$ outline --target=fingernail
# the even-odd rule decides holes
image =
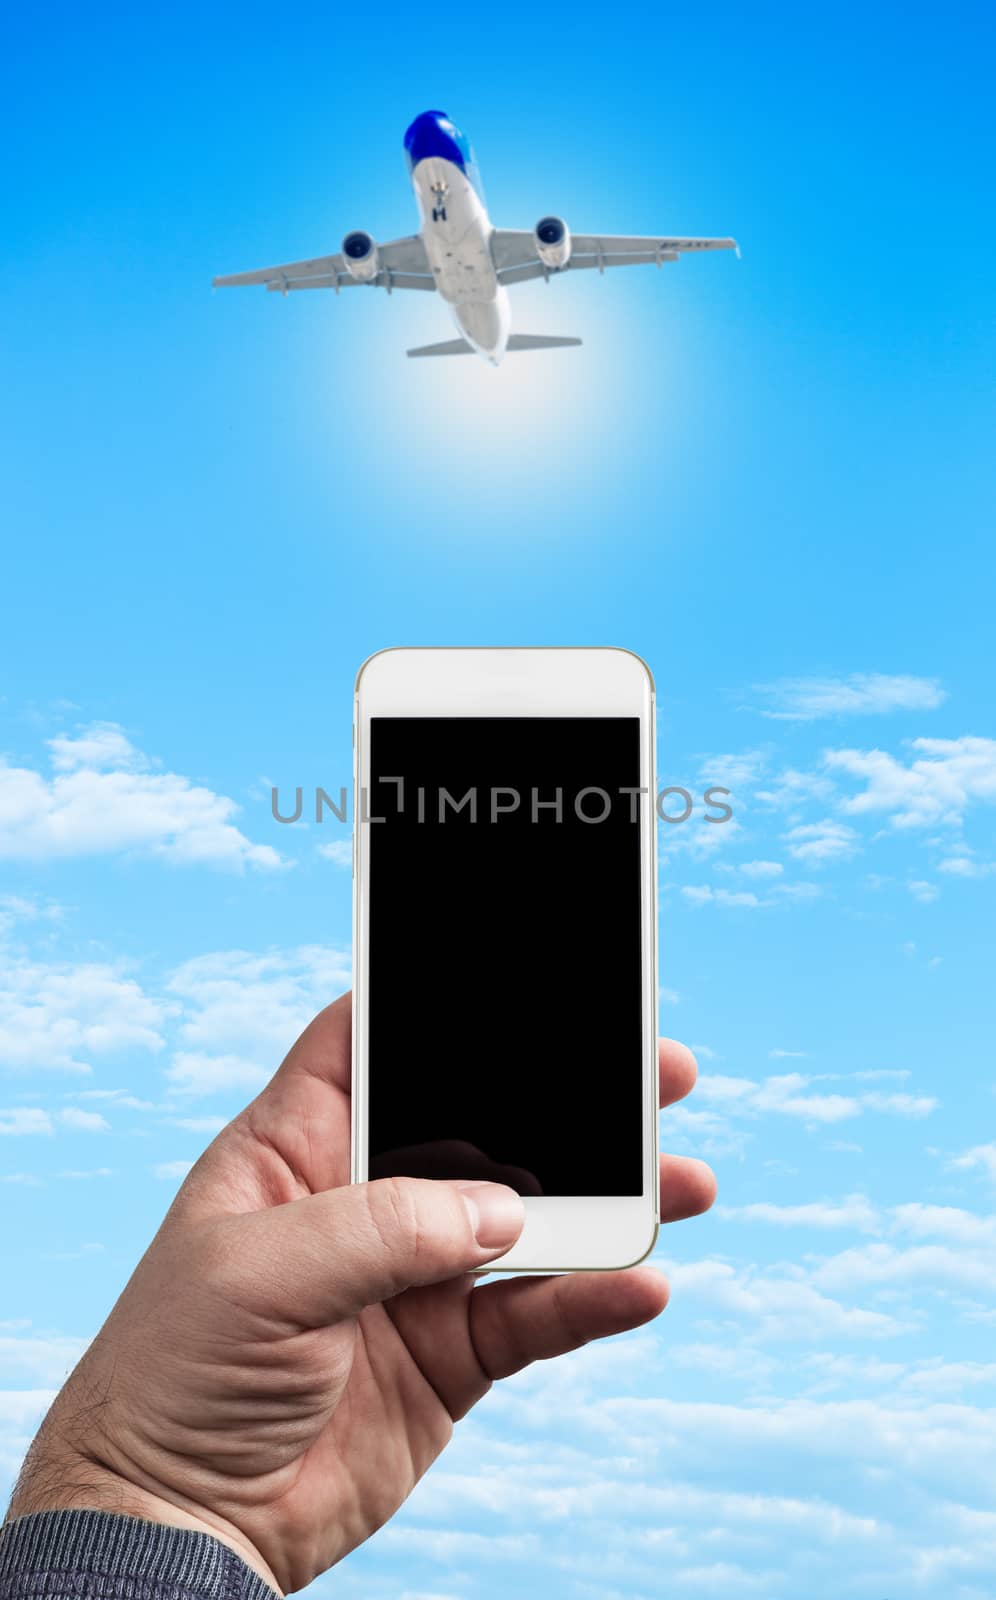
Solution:
[[[457,1184],[468,1213],[477,1242],[482,1248],[489,1249],[512,1243],[521,1231],[524,1221],[524,1206],[521,1198],[513,1189],[501,1184],[469,1182]]]

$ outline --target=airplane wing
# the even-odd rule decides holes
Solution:
[[[244,286],[263,286],[269,290],[282,293],[305,289],[357,287],[384,287],[390,292],[394,289],[435,290],[435,283],[421,239],[417,235],[378,245],[380,269],[374,279],[360,280],[350,274],[341,253],[252,271],[213,278],[213,287]]]
[[[552,275],[556,272],[590,268],[603,271],[608,267],[642,264],[660,264],[677,260],[681,254],[720,249],[737,249],[736,241],[731,238],[693,238],[689,237],[589,235],[571,234],[571,255],[565,268],[547,268],[538,258],[534,234],[530,231],[496,229],[492,236],[492,255],[499,282],[506,285]]]

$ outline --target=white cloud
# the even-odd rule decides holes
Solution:
[[[770,1202],[757,1202],[739,1206],[718,1206],[716,1214],[725,1219],[743,1222],[760,1222],[782,1227],[800,1227],[820,1229],[850,1228],[867,1233],[878,1233],[882,1228],[879,1214],[866,1196],[857,1192],[838,1202],[822,1201],[790,1205],[781,1205]]]
[[[908,892],[919,902],[923,904],[930,904],[938,899],[940,891],[935,885],[926,880],[910,880],[907,884]]]
[[[940,1356],[925,1357],[913,1362],[885,1361],[875,1357],[819,1352],[802,1358],[801,1367],[814,1375],[814,1382],[808,1386],[808,1394],[826,1393],[836,1389],[873,1386],[900,1394],[922,1394],[934,1396],[954,1396],[962,1394],[965,1389],[996,1384],[996,1362],[949,1361]]]
[[[740,1564],[726,1561],[711,1562],[681,1566],[674,1569],[670,1578],[676,1592],[706,1596],[757,1595],[768,1596],[776,1574],[771,1571],[752,1570]]]
[[[949,1484],[926,1524],[917,1501],[934,1437],[943,1437],[946,1455],[955,1458],[958,1426],[964,1416],[976,1465],[985,1435],[974,1408],[947,1408],[919,1429],[917,1405],[905,1400],[897,1426],[905,1459],[895,1467],[889,1454],[890,1429],[885,1407],[870,1401],[853,1414],[834,1404],[802,1402],[792,1408],[770,1399],[735,1406],[660,1397],[593,1394],[582,1407],[548,1391],[549,1376],[572,1359],[500,1385],[461,1429],[438,1469],[426,1476],[392,1529],[392,1555],[404,1552],[408,1587],[468,1600],[489,1587],[478,1575],[522,1563],[550,1594],[605,1600],[660,1593],[662,1571],[670,1591],[718,1600],[751,1592],[766,1600],[795,1600],[798,1595],[910,1593],[908,1525],[916,1527],[916,1545],[956,1531],[944,1520]],[[661,1349],[654,1374],[644,1368],[640,1389],[673,1364]],[[679,1371],[676,1384],[684,1396],[694,1371]],[[923,1600],[944,1600],[945,1590],[925,1592]],[[473,1543],[460,1543],[460,1531],[473,1530]],[[896,1508],[906,1513],[897,1529]],[[537,1540],[524,1552],[521,1539]],[[407,1542],[409,1526],[420,1536]]]
[[[737,1344],[681,1341],[669,1350],[669,1359],[675,1367],[705,1372],[713,1377],[739,1381],[751,1388],[766,1384],[778,1370],[778,1362],[775,1357],[744,1341]]]
[[[199,1052],[178,1052],[167,1069],[166,1077],[178,1093],[194,1095],[206,1095],[236,1089],[257,1089],[265,1083],[279,1062],[274,1062],[270,1071],[260,1064],[236,1055],[226,1054],[213,1055]]]
[[[73,1106],[64,1108],[59,1114],[60,1120],[65,1126],[75,1131],[95,1133],[109,1131],[110,1125],[102,1115]]]
[[[925,1486],[932,1504],[949,1500],[956,1483],[977,1496],[980,1484],[991,1482],[996,1470],[996,1436],[991,1409],[960,1405],[897,1405],[862,1399],[827,1402],[799,1399],[741,1406],[707,1401],[620,1397],[590,1404],[587,1418],[593,1424],[602,1417],[611,1436],[660,1437],[669,1453],[681,1455],[687,1466],[723,1456],[755,1471],[763,1458],[769,1468],[778,1460],[786,1462],[792,1474],[825,1480],[835,1465],[845,1481],[857,1481],[864,1504],[883,1473],[894,1476],[906,1505],[914,1483]]]
[[[994,1289],[992,1265],[996,1246],[996,1216],[983,1216],[955,1207],[933,1205],[917,1201],[893,1207],[888,1215],[888,1230],[895,1236],[913,1236],[914,1244],[879,1242],[852,1248],[816,1263],[809,1272],[809,1282],[832,1291],[845,1289],[852,1293],[867,1285],[879,1290],[915,1290],[919,1299],[925,1288],[966,1291],[991,1299]]]
[[[787,901],[795,901],[800,902],[813,900],[822,896],[824,891],[822,886],[813,882],[802,881],[793,883],[775,883],[772,887],[772,894]]]
[[[775,1047],[769,1051],[769,1059],[806,1059],[808,1052],[800,1050],[793,1050]]]
[[[756,792],[755,799],[768,807],[789,812],[797,812],[804,803],[815,800],[825,801],[830,799],[834,792],[833,784],[823,775],[790,768],[784,770],[776,779],[773,786]]]
[[[734,792],[749,788],[759,780],[767,765],[766,752],[757,749],[736,753],[722,753],[702,756],[698,784],[700,790],[710,787],[725,787]]]
[[[0,966],[0,1065],[88,1073],[98,1059],[136,1050],[159,1052],[173,1044],[165,1076],[175,1094],[185,1095],[256,1089],[270,1077],[291,1044],[315,1014],[348,988],[351,978],[349,952],[321,945],[260,954],[238,951],[218,952],[182,963],[167,980],[165,996],[149,994],[135,978],[109,963],[69,964],[11,961]],[[177,1109],[120,1089],[100,1088],[72,1092],[73,1104],[58,1115],[63,1124],[82,1131],[106,1130],[105,1108],[158,1113]],[[17,1131],[51,1131],[51,1117],[39,1111],[35,1123],[22,1111],[16,1114]],[[14,1131],[15,1113],[10,1114],[7,1131]],[[195,1131],[211,1131],[203,1120]]]
[[[947,699],[946,693],[935,680],[905,675],[854,673],[845,678],[804,678],[784,679],[772,684],[756,686],[756,692],[765,697],[769,704],[761,711],[764,716],[777,720],[808,721],[828,717],[859,714],[882,714],[905,710],[936,709]]]
[[[182,1181],[192,1168],[194,1164],[191,1160],[173,1160],[156,1164],[153,1168],[153,1174],[157,1179],[175,1181]]]
[[[702,905],[712,903],[726,907],[757,908],[762,903],[754,893],[745,891],[731,891],[724,889],[714,889],[708,885],[702,886],[683,886],[681,890],[682,895],[695,905]]]
[[[857,833],[853,828],[832,819],[825,819],[817,823],[797,825],[783,835],[790,853],[797,859],[811,865],[820,866],[827,862],[847,859],[854,855],[859,846]]]
[[[662,1135],[669,1149],[678,1152],[710,1157],[731,1156],[742,1158],[750,1136],[734,1125],[730,1118],[718,1111],[698,1109],[683,1103],[668,1107],[663,1114]]]
[[[352,870],[352,843],[351,839],[337,840],[318,846],[318,854],[344,870]]]
[[[37,899],[13,894],[2,894],[0,898],[0,941],[5,940],[16,924],[23,923],[36,923],[41,920],[57,922],[63,916],[63,909],[61,905],[51,901],[43,903]]]
[[[458,1431],[443,1464],[426,1477],[393,1527],[393,1555],[403,1552],[407,1587],[472,1600],[483,1581],[476,1574],[521,1564],[552,1594],[613,1600],[659,1593],[663,1571],[672,1590],[722,1600],[741,1591],[740,1573],[753,1582],[760,1600],[797,1600],[798,1595],[921,1595],[924,1600],[981,1600],[995,1591],[996,1523],[985,1487],[996,1479],[994,1407],[952,1402],[960,1391],[993,1399],[989,1355],[936,1358],[909,1351],[905,1316],[859,1287],[852,1298],[857,1309],[887,1316],[871,1342],[836,1319],[852,1308],[794,1297],[785,1312],[768,1285],[773,1277],[793,1295],[792,1270],[745,1269],[735,1274],[732,1294],[758,1286],[758,1298],[742,1312],[725,1310],[730,1283],[676,1281],[672,1309],[654,1333],[612,1343],[637,1349],[636,1359],[589,1373],[572,1358],[539,1365],[495,1389]],[[801,1350],[781,1342],[786,1321],[792,1338],[801,1325]],[[748,1398],[720,1400],[731,1385],[742,1386]],[[822,1340],[808,1330],[824,1321],[835,1330]],[[961,1552],[961,1565],[944,1564],[951,1549]],[[843,1391],[844,1398],[818,1398],[826,1389]],[[711,1333],[688,1338],[694,1322]]]
[[[780,876],[785,871],[781,862],[759,859],[739,864],[739,870],[743,875],[754,878],[771,878]]]
[[[436,1591],[416,1590],[405,1589],[401,1594],[398,1600],[458,1600],[458,1597],[451,1592],[446,1595]]]
[[[405,1589],[401,1594],[398,1600],[459,1600],[459,1597],[451,1592],[444,1594],[438,1591],[414,1590]]]
[[[956,1244],[981,1245],[988,1243],[996,1244],[996,1217],[979,1215],[961,1208],[935,1205],[922,1202],[911,1202],[895,1206],[892,1211],[893,1222],[897,1231],[921,1237],[940,1238]]]
[[[989,1143],[973,1147],[951,1161],[952,1168],[965,1170],[981,1170],[996,1182],[996,1143]]]
[[[662,863],[677,855],[684,855],[696,860],[712,859],[721,849],[734,846],[743,834],[743,827],[736,816],[722,822],[711,822],[701,817],[693,817],[684,822],[668,824],[663,822],[658,823],[658,851]]]
[[[79,1359],[89,1341],[81,1338],[47,1334],[38,1334],[28,1331],[12,1335],[6,1334],[0,1323],[0,1383],[22,1382],[26,1380],[31,1386],[60,1384]]]
[[[938,870],[953,876],[972,879],[984,878],[996,872],[996,862],[979,862],[974,859],[972,854],[965,846],[958,853],[944,858],[938,864]]]
[[[919,738],[910,743],[915,757],[907,766],[883,750],[832,749],[825,756],[827,767],[863,780],[865,789],[841,802],[844,813],[861,814],[879,811],[889,813],[892,825],[898,828],[920,827],[938,823],[959,824],[966,809],[973,803],[992,803],[996,798],[996,740],[973,736],[950,740]]]
[[[989,1244],[983,1252],[941,1244],[924,1244],[902,1249],[881,1241],[843,1251],[814,1267],[809,1280],[821,1288],[852,1293],[863,1285],[879,1288],[921,1288],[926,1285],[991,1293],[993,1285],[992,1251]]]
[[[932,1113],[940,1103],[934,1096],[917,1096],[900,1093],[884,1094],[880,1092],[869,1092],[862,1095],[862,1104],[872,1110],[915,1119],[920,1119]]]
[[[107,1178],[113,1175],[112,1169],[102,1167],[88,1170],[66,1170],[58,1173],[58,1177],[65,1180],[84,1181]]]
[[[55,1386],[43,1388],[0,1389],[0,1493],[6,1499],[29,1443],[30,1437],[55,1397]]]
[[[0,1110],[0,1135],[29,1135],[38,1134],[51,1135],[54,1130],[50,1116],[45,1110],[37,1108],[20,1108]]]
[[[886,1080],[903,1081],[908,1080],[911,1074],[909,1069],[898,1069],[876,1068],[874,1069],[862,1069],[855,1071],[852,1075],[855,1080],[862,1081],[882,1081]]]
[[[39,1389],[0,1390],[0,1424],[13,1424],[19,1427],[37,1422],[52,1403],[56,1392],[54,1388]]]
[[[719,1218],[737,1222],[825,1230],[847,1228],[873,1235],[911,1236],[950,1248],[935,1256],[915,1255],[916,1269],[925,1269],[930,1262],[941,1269],[943,1277],[961,1274],[963,1269],[951,1266],[953,1252],[962,1251],[969,1284],[976,1288],[980,1258],[996,1250],[996,1215],[982,1215],[960,1208],[915,1201],[880,1210],[863,1193],[853,1193],[841,1199],[785,1204],[763,1201],[734,1206],[719,1205],[714,1210]],[[907,1277],[914,1254],[906,1246],[887,1245],[852,1250],[822,1261],[812,1271],[813,1279],[846,1288],[854,1262],[860,1262],[855,1281],[863,1274],[890,1279]]]
[[[754,1080],[727,1074],[710,1073],[700,1074],[695,1092],[697,1102],[704,1102],[725,1106],[751,1104],[756,1096],[759,1086]]]
[[[936,1396],[961,1394],[966,1388],[996,1384],[996,1362],[948,1361],[941,1356],[929,1358],[914,1367],[904,1375],[899,1384],[900,1390],[915,1391]]]
[[[744,1078],[712,1074],[700,1076],[696,1092],[698,1098],[731,1110],[759,1114],[768,1112],[800,1117],[813,1122],[831,1123],[858,1115],[861,1109],[860,1101],[852,1096],[806,1092],[810,1079],[798,1074],[787,1074],[768,1078],[760,1082]]]
[[[415,1556],[427,1556],[446,1565],[465,1564],[487,1571],[497,1562],[530,1562],[534,1566],[541,1557],[542,1546],[536,1533],[507,1536],[482,1534],[474,1531],[437,1528],[401,1527],[389,1524],[378,1536],[378,1542],[383,1546],[399,1548],[408,1562]]]
[[[907,1364],[901,1361],[888,1361],[873,1355],[833,1352],[813,1352],[803,1357],[799,1365],[805,1374],[812,1374],[812,1381],[805,1383],[806,1394],[823,1394],[841,1388],[866,1387],[870,1385],[885,1387],[896,1384],[907,1370]]]
[[[116,1109],[129,1109],[143,1111],[156,1111],[161,1109],[155,1102],[139,1098],[121,1089],[89,1088],[84,1090],[66,1091],[64,1098],[74,1100],[92,1100],[112,1103]]]
[[[156,1051],[163,1046],[163,1026],[168,1012],[164,1005],[145,994],[138,982],[116,967],[105,963],[72,964],[11,960],[0,966],[0,1066],[64,1070],[87,1073],[93,1058],[132,1049]]]
[[[61,735],[48,741],[52,764],[56,771],[63,772],[81,769],[102,770],[145,771],[153,764],[131,742],[117,724],[97,722],[91,725],[74,737]]]
[[[258,955],[243,951],[220,952],[195,958],[177,969],[168,984],[169,992],[184,1008],[178,1031],[179,1047],[166,1073],[170,1083],[182,1094],[206,1094],[230,1089],[257,1088],[272,1075],[289,1047],[315,1014],[348,988],[351,978],[350,952],[324,946],[304,946],[297,949]]]
[[[928,1116],[939,1104],[933,1097],[865,1090],[849,1094],[813,1092],[811,1085],[822,1078],[793,1073],[770,1076],[760,1081],[738,1076],[708,1073],[700,1076],[696,1090],[696,1101],[719,1107],[728,1115],[741,1114],[755,1116],[768,1113],[798,1117],[814,1124],[831,1124],[857,1116],[866,1111],[917,1119]]]
[[[524,1514],[546,1526],[562,1521],[577,1527],[596,1519],[615,1520],[624,1504],[629,1516],[645,1517],[651,1528],[702,1523],[716,1527],[732,1523],[783,1529],[791,1527],[821,1541],[841,1538],[866,1539],[877,1531],[874,1519],[851,1515],[813,1499],[746,1491],[731,1491],[682,1482],[646,1483],[607,1474],[599,1462],[594,1472],[569,1481],[563,1471],[546,1483],[492,1469],[467,1474],[444,1470],[433,1471],[418,1494],[417,1513],[428,1519],[453,1515],[458,1510],[473,1514]]]
[[[756,1271],[712,1258],[693,1263],[666,1263],[666,1268],[675,1296],[689,1296],[694,1308],[700,1305],[718,1311],[746,1323],[755,1336],[768,1339],[808,1341],[827,1337],[862,1338],[892,1337],[904,1331],[904,1324],[892,1315],[862,1307],[847,1306],[821,1292],[812,1282]]]
[[[154,855],[174,863],[202,863],[242,870],[247,866],[271,870],[286,864],[272,847],[254,844],[233,822],[240,808],[230,799],[175,773],[149,771],[151,764],[113,724],[98,724],[74,738],[62,737],[49,741],[53,776],[0,761],[0,858],[35,861],[131,851]]]

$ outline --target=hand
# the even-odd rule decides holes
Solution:
[[[265,1091],[220,1134],[196,1164],[108,1320],[54,1402],[27,1460],[9,1515],[68,1506],[97,1507],[206,1531],[225,1542],[276,1589],[299,1590],[386,1523],[448,1441],[454,1424],[500,1379],[533,1362],[645,1323],[665,1308],[668,1285],[654,1270],[499,1279],[478,1287],[468,1273],[504,1252],[522,1229],[522,1201],[503,1185],[391,1178],[349,1187],[350,1003],[348,994],[320,1014],[302,1035]],[[716,1193],[712,1173],[702,1162],[662,1158],[662,1220],[674,1221],[707,1210]],[[695,1080],[695,1059],[682,1045],[660,1042],[661,1102],[666,1105],[688,1094]]]

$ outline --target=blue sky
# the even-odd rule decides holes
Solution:
[[[269,789],[348,782],[352,675],[369,651],[393,643],[621,643],[645,655],[658,677],[662,778],[732,787],[736,822],[662,830],[662,1026],[700,1049],[701,1088],[664,1122],[665,1144],[710,1156],[720,1176],[720,1207],[662,1240],[674,1301],[657,1328],[516,1379],[482,1405],[397,1523],[317,1588],[385,1600],[487,1600],[508,1590],[582,1597],[817,1595],[982,1600],[996,1581],[992,949],[996,768],[991,631],[993,579],[993,19],[981,5],[933,8],[631,7],[615,29],[604,13],[510,5],[451,26],[409,13],[227,5],[149,15],[110,5],[18,13],[5,34],[4,97],[14,156],[3,178],[6,376],[0,400],[6,534],[0,592],[0,1261],[0,1471],[9,1478],[53,1387],[104,1316],[190,1160],[276,1063],[310,1013],[349,983],[349,885],[340,826],[280,828],[269,815]],[[553,210],[578,230],[736,233],[744,254],[514,291],[517,329],[582,335],[582,349],[483,363],[406,364],[406,346],[449,336],[444,310],[427,296],[211,294],[211,276],[331,250],[352,226],[389,239],[416,225],[400,144],[407,121],[429,104],[447,108],[474,141],[493,219],[518,228]]]

